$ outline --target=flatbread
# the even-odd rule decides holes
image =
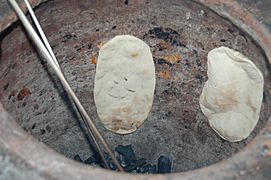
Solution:
[[[99,53],[95,76],[94,93],[94,98],[97,109],[98,115],[100,119],[106,128],[116,133],[125,134],[134,132],[144,121],[147,117],[152,106],[155,84],[155,69],[152,55],[149,46],[141,40],[135,37],[128,35],[120,35],[115,37],[102,46]]]
[[[260,112],[263,93],[263,88],[264,80],[261,72],[252,61],[240,53],[226,47],[221,47],[211,50],[208,54],[208,80],[205,84],[200,99],[200,106],[202,111],[209,121],[210,125],[222,138],[232,142],[240,141],[248,137],[254,128],[258,121]]]

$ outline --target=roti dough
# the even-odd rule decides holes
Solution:
[[[260,112],[263,95],[263,88],[264,80],[262,74],[255,64],[242,54],[226,47],[221,47],[211,50],[208,54],[208,79],[204,86],[200,99],[200,106],[203,113],[208,119],[211,127],[224,139],[233,142],[240,141],[248,137],[254,128],[258,121]]]
[[[102,46],[99,53],[94,83],[94,98],[97,109],[98,115],[100,119],[106,128],[116,133],[125,134],[134,132],[144,121],[147,117],[152,106],[155,86],[155,69],[152,55],[149,46],[141,40],[135,37],[128,35],[120,35],[115,37]]]

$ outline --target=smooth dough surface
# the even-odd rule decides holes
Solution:
[[[248,137],[254,128],[258,121],[260,112],[263,94],[263,88],[264,80],[262,74],[253,62],[240,53],[226,47],[221,47],[211,50],[208,54],[208,79],[204,86],[200,99],[200,106],[202,111],[209,121],[210,125],[222,138],[232,142],[240,141]]]
[[[100,119],[106,128],[116,133],[123,134],[132,133],[144,122],[148,115],[152,106],[155,86],[155,69],[152,55],[149,46],[141,40],[135,37],[128,35],[120,35],[115,37],[102,46],[99,53],[94,83],[94,98],[97,109],[98,115]]]

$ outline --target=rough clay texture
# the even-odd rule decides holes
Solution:
[[[94,84],[94,99],[99,117],[106,128],[114,132],[121,134],[125,134],[133,132],[141,125],[147,117],[152,106],[155,84],[155,68],[151,52],[149,46],[141,40],[133,36],[127,35],[120,35],[115,37],[102,46],[99,53],[96,69]]]
[[[200,105],[203,113],[207,117],[212,128],[223,138],[232,142],[241,141],[249,136],[258,121],[263,95],[263,78],[262,74],[253,62],[240,53],[226,47],[221,47],[211,50],[208,54],[208,72],[207,70],[208,80],[205,84],[200,99]]]
[[[80,98],[89,113],[113,149],[120,144],[133,144],[137,157],[144,157],[149,162],[155,164],[160,155],[166,155],[172,160],[173,172],[190,170],[210,165],[230,156],[249,143],[264,126],[270,116],[271,92],[269,71],[265,63],[266,60],[262,52],[251,38],[227,21],[205,8],[190,1],[180,0],[151,0],[129,1],[128,5],[118,1],[110,3],[104,0],[98,1],[63,1],[57,0],[45,3],[36,10],[37,15],[69,82]],[[4,33],[1,40],[0,79],[0,100],[8,111],[27,132],[68,158],[78,154],[84,159],[88,158],[92,152],[88,141],[79,124],[80,119],[73,110],[68,98],[54,76],[49,76],[50,69],[47,65],[37,54],[29,42],[20,26],[15,26]],[[97,116],[93,95],[93,89],[95,69],[95,60],[101,43],[105,42],[119,34],[131,34],[143,40],[149,45],[153,54],[157,78],[153,106],[148,118],[138,130],[131,134],[125,136],[116,134],[104,128]],[[228,142],[220,138],[209,125],[207,119],[202,113],[198,102],[204,83],[207,79],[207,54],[210,50],[220,46],[227,46],[240,52],[253,61],[263,74],[265,81],[263,101],[259,120],[257,126],[248,138],[241,142],[235,143]]]

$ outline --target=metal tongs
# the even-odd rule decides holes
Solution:
[[[36,46],[42,55],[47,61],[56,74],[64,88],[69,95],[72,99],[78,111],[81,116],[89,134],[96,147],[101,158],[107,168],[110,168],[105,158],[105,156],[97,140],[102,144],[116,166],[119,171],[123,172],[123,169],[111,150],[108,144],[99,131],[95,125],[93,121],[88,115],[86,111],[82,105],[79,99],[76,95],[67,81],[63,73],[62,72],[57,60],[47,39],[28,1],[29,0],[24,0],[31,17],[38,31],[36,32],[15,0],[7,0],[13,8],[33,42]]]

